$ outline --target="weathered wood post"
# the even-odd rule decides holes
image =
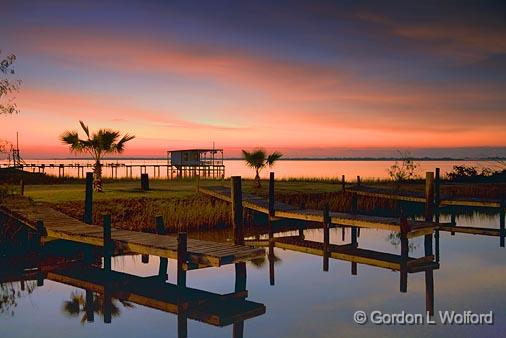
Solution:
[[[104,266],[104,270],[106,273],[111,271],[111,265],[112,247],[111,224],[111,215],[106,213],[102,214],[103,222],[103,246]]]
[[[356,192],[352,192],[351,197],[351,213],[353,214],[357,214],[358,210],[358,196]]]
[[[166,281],[168,277],[167,273],[168,267],[168,259],[164,257],[160,257],[159,267],[159,271],[158,276],[159,276],[161,280]],[[160,235],[165,235],[166,233],[163,216],[156,216],[155,221],[156,229],[156,233]]]
[[[85,306],[87,322],[94,322],[94,294],[92,290],[86,289],[85,294]]]
[[[178,232],[177,243],[177,286],[181,288],[186,288],[186,271],[184,265],[187,261],[187,232]]]
[[[505,225],[505,216],[506,200],[502,199],[500,203],[500,212],[499,210],[500,216],[500,247],[504,247],[505,245],[506,230]]]
[[[270,172],[269,181],[268,198],[268,202],[269,216],[270,218],[275,216],[275,180],[274,176],[275,176],[274,172]]]
[[[144,191],[148,191],[149,189],[149,175],[146,173],[141,173],[141,190]]]
[[[244,245],[243,224],[243,216],[242,197],[241,176],[233,176],[231,179],[231,196],[232,204],[231,202],[232,218],[232,222],[234,238],[234,243],[237,245]]]
[[[342,189],[343,194],[346,190],[345,184],[346,185],[345,179],[345,175],[342,175],[341,183]]]
[[[404,215],[401,215],[400,222],[400,242],[401,246],[400,269],[400,292],[405,293],[407,292],[407,284],[408,276],[407,265],[409,249],[409,242],[407,236],[409,229],[409,225],[407,219]]]
[[[434,197],[435,217],[435,222],[439,224],[440,210],[441,190],[440,168],[435,168],[435,173],[434,190],[435,188]]]
[[[110,324],[112,321],[112,288],[109,281],[107,280],[104,284],[104,289],[103,298],[104,296],[103,305],[103,316],[104,320],[103,320],[105,324]]]
[[[330,237],[329,230],[331,221],[329,209],[329,205],[327,202],[324,207],[323,214],[323,271],[329,271],[329,243]]]
[[[434,208],[434,173],[432,172],[426,172],[425,193],[425,220],[428,222],[432,222],[433,218]]]
[[[425,284],[426,306],[426,310],[432,317],[434,314],[434,289],[433,270],[434,269],[430,268],[425,271]],[[425,238],[425,246],[424,250],[425,256],[432,256],[433,254],[432,239],[432,235],[427,235]],[[431,237],[429,242],[427,239],[427,236]],[[427,244],[430,243],[430,245]]]
[[[271,286],[275,285],[275,272],[274,268],[275,260],[274,245],[274,241],[272,237],[272,233],[270,233],[269,236],[269,249],[268,251],[269,269],[270,284]]]
[[[43,220],[37,220],[36,223],[36,232],[37,242],[37,246],[39,250],[44,246],[44,240],[47,235],[47,233]]]
[[[357,175],[357,186],[360,186],[361,185],[361,181],[360,176]]]
[[[457,225],[456,224],[456,210],[455,206],[450,206],[451,219],[450,221],[453,226]],[[452,232],[452,235],[454,235],[454,232]]]
[[[84,223],[88,224],[92,224],[93,220],[93,173],[91,172],[87,172],[86,175],[86,184],[85,195],[84,216]]]

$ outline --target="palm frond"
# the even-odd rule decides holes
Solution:
[[[260,149],[256,149],[255,151],[249,152],[245,150],[242,150],[244,160],[245,160],[247,165],[253,168],[261,168],[265,166],[266,162],[266,154],[264,150]]]
[[[120,142],[119,140],[115,146],[115,150],[117,153],[121,153],[123,152],[125,147],[125,143],[135,138],[135,136],[133,135],[126,134],[121,138]]]
[[[66,131],[60,136],[60,140],[65,144],[69,145],[71,149],[71,151],[79,152],[83,151],[84,147],[83,141],[79,139],[79,136],[77,131]]]
[[[268,156],[266,161],[269,166],[271,166],[278,160],[283,156],[282,153],[278,152],[274,152]]]
[[[88,126],[84,124],[84,122],[80,120],[79,122],[81,126],[88,138],[90,137],[89,134],[89,130]]]

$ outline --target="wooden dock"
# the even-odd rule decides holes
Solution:
[[[26,198],[18,196],[14,196],[3,200],[0,206],[0,212],[16,219],[32,229],[37,230],[37,224],[42,220],[47,237],[88,244],[96,246],[103,246],[104,242],[103,228],[99,226],[86,224],[40,203],[35,203]],[[218,267],[223,265],[247,261],[256,258],[262,257],[266,254],[263,249],[225,243],[188,239],[187,244],[187,263],[203,266],[211,266]],[[176,236],[170,236],[138,232],[111,228],[111,238],[115,248],[124,251],[175,259],[178,257],[178,244]]]
[[[401,191],[390,189],[372,187],[361,185],[357,185],[347,188],[347,192],[356,194],[362,196],[381,198],[393,200],[421,203],[426,203],[426,197],[423,192],[407,191]],[[474,207],[480,207],[501,208],[501,200],[497,199],[462,197],[446,197],[442,196],[439,201],[439,206],[451,206]]]
[[[273,216],[269,208],[269,201],[261,197],[246,193],[242,193],[242,206],[246,208],[278,218],[317,222],[323,223],[324,219],[323,210],[301,210],[285,203],[278,202],[274,202],[274,209]],[[347,226],[354,227],[378,229],[399,232],[401,231],[401,220],[397,218],[381,217],[346,213],[330,212],[330,220],[332,225],[337,226]],[[434,231],[434,224],[430,222],[414,221],[410,220],[407,225],[410,230],[408,233],[409,238],[430,234]],[[207,187],[199,187],[199,191],[205,194],[227,202],[231,202],[231,188],[220,186]]]

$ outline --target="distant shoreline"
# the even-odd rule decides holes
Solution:
[[[402,161],[404,158],[392,157],[342,157],[334,158],[330,157],[322,158],[317,158],[295,157],[293,158],[282,158],[278,161]],[[409,160],[418,161],[505,161],[506,157],[497,157],[475,158],[453,158],[447,157],[441,158],[419,157],[410,157]],[[120,160],[155,160],[164,161],[168,158],[158,157],[108,157],[102,159],[103,161]],[[91,158],[85,157],[64,157],[60,158],[31,158],[25,159],[25,161],[29,160],[42,161],[71,160],[92,160]],[[231,161],[242,161],[242,158],[235,157],[231,158],[224,158],[224,160]]]

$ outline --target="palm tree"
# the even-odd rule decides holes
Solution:
[[[260,171],[267,166],[271,167],[274,163],[282,157],[282,154],[279,152],[274,152],[268,156],[265,150],[261,149],[256,149],[251,152],[245,151],[247,150],[242,150],[244,160],[249,167],[254,168],[256,172],[255,181],[255,187],[259,189],[261,185],[260,176]]]
[[[89,128],[81,120],[79,122],[86,135],[86,139],[80,139],[77,131],[65,131],[60,137],[62,142],[70,146],[70,150],[75,152],[88,153],[92,156],[95,161],[94,168],[94,180],[93,184],[95,192],[102,192],[102,166],[100,160],[105,154],[116,153],[122,153],[125,148],[125,143],[135,138],[134,135],[125,134],[120,140],[120,132],[108,129],[101,129],[94,133],[90,136]]]

